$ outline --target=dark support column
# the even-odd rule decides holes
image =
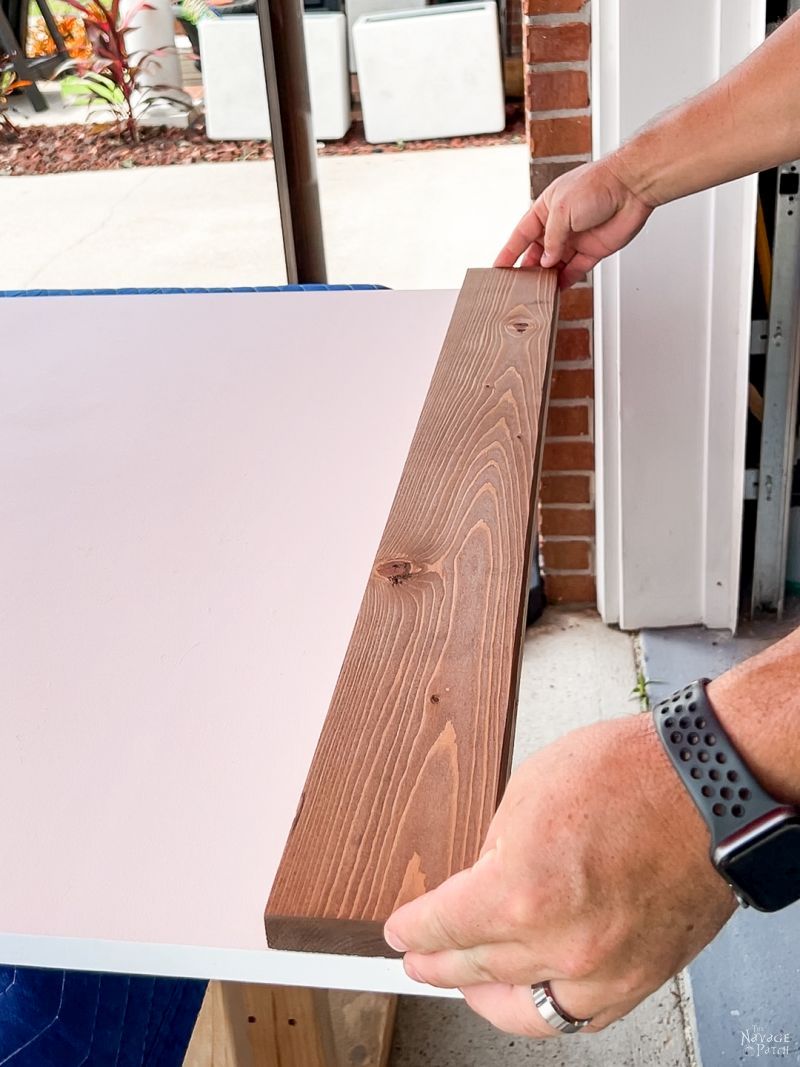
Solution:
[[[302,0],[257,0],[258,11],[285,256],[288,283],[323,283],[327,282],[316,164],[316,148],[312,125],[303,26]]]

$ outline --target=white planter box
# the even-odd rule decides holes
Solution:
[[[125,44],[134,61],[140,62],[146,52],[158,52],[146,61],[144,69],[137,80],[141,87],[166,86],[179,92],[183,85],[180,61],[175,48],[175,18],[172,12],[170,0],[149,0],[143,8],[137,0],[121,0],[120,11],[123,18],[138,6],[138,10],[125,34]]]
[[[505,124],[504,91],[496,4],[492,2],[462,3],[360,17],[353,30],[366,139],[373,143],[457,136],[501,131]]]
[[[346,16],[347,17],[350,72],[357,72],[357,66],[352,34],[355,24],[361,16],[411,9],[423,9],[426,5],[426,0],[345,0]]]
[[[270,128],[259,29],[257,16],[242,15],[201,20],[199,30],[207,133],[210,139],[270,139]],[[314,137],[320,140],[337,140],[344,136],[350,125],[350,100],[345,17],[341,12],[306,13],[304,23]]]
[[[121,0],[120,11],[123,18],[138,7],[125,34],[126,47],[135,60],[141,62],[145,53],[154,52],[144,63],[133,98],[142,126],[164,125],[184,128],[188,125],[192,104],[191,98],[184,92],[180,60],[177,53],[174,29],[175,23],[170,0],[149,0],[143,8],[138,0]],[[158,101],[153,103],[150,91],[153,87],[158,89]],[[147,100],[149,107],[142,107]]]

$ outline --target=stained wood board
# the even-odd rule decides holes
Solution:
[[[265,912],[268,943],[277,948],[389,956],[381,931],[391,911],[475,861],[506,779],[515,709],[539,466],[554,341],[557,297],[555,277],[551,272],[469,271],[443,345],[365,591],[347,651]]]

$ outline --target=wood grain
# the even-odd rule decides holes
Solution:
[[[382,924],[398,905],[430,889],[476,859],[506,779],[515,712],[540,455],[555,330],[556,280],[552,271],[470,270],[465,280],[421,414],[265,914],[268,943],[271,947],[368,955],[394,955],[382,939]],[[364,448],[381,448],[380,440],[364,442]]]
[[[182,1067],[353,1067],[386,1067],[391,1048],[397,998],[391,995],[214,981],[209,984]]]

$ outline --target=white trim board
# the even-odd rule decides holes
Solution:
[[[627,629],[699,623],[733,630],[737,618],[756,193],[756,178],[750,178],[659,208],[643,232],[627,249],[595,271],[595,313],[598,561],[598,604],[604,620]],[[610,0],[593,6],[593,131],[596,156],[609,152],[653,116],[711,83],[759,44],[765,29],[765,0],[726,0],[700,5],[684,0],[667,5],[653,0]]]
[[[316,953],[304,953],[264,949],[258,950],[90,939],[0,933],[0,959],[3,965],[168,977],[209,979],[273,985],[285,985],[327,989],[365,990],[381,993],[461,998],[460,990],[434,988],[413,981],[405,975],[401,960],[378,957],[369,958]]]

